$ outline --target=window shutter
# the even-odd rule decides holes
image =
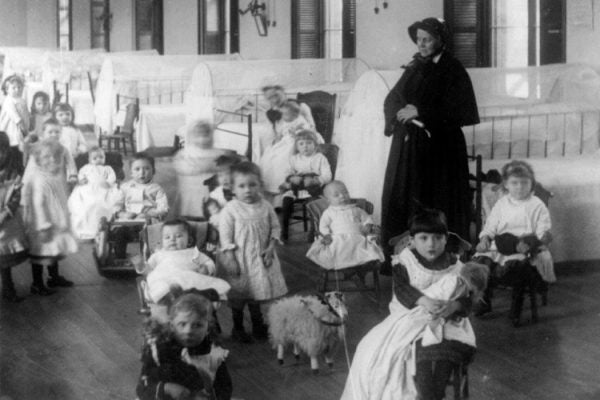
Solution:
[[[452,34],[450,46],[455,57],[466,67],[478,67],[489,66],[489,33],[489,0],[445,0],[445,18],[450,28]]]
[[[321,0],[294,0],[292,4],[292,58],[322,58],[322,19]]]
[[[342,28],[343,32],[342,45],[342,56],[345,58],[352,58],[356,57],[356,0],[344,0],[343,5],[343,17]]]

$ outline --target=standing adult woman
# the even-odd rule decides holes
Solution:
[[[418,48],[418,52],[407,66],[401,78],[385,99],[384,108],[386,121],[385,134],[393,137],[385,178],[382,200],[382,224],[384,240],[406,231],[410,217],[414,214],[419,204],[443,211],[446,215],[449,229],[462,237],[468,237],[470,216],[470,201],[466,144],[461,127],[479,123],[479,118],[475,97],[470,78],[462,65],[448,50],[449,33],[445,23],[435,18],[427,18],[411,25],[408,29],[409,36]]]

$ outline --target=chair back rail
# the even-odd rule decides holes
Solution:
[[[305,103],[309,106],[316,125],[316,129],[323,137],[326,143],[330,143],[332,138],[334,125],[336,105],[337,94],[332,94],[322,91],[312,91],[314,92],[302,93],[298,93],[296,98],[299,103]]]

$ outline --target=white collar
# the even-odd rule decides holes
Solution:
[[[443,53],[444,52],[440,52],[440,53],[436,55],[432,58],[432,62],[436,64],[437,64]]]

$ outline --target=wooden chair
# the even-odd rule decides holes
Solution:
[[[300,103],[305,103],[309,106],[316,125],[316,129],[323,137],[326,143],[331,143],[334,126],[336,101],[337,95],[328,93],[323,91],[312,91],[314,92],[302,93],[297,93],[297,101]]]
[[[307,204],[314,199],[312,198],[308,198],[304,199],[296,199],[294,202],[294,210],[291,217],[290,225],[302,221],[304,233],[308,231],[308,241],[312,242],[314,238],[315,227],[311,224],[309,229],[310,218],[308,217],[307,210]],[[324,143],[319,145],[318,151],[322,153],[327,159],[330,165],[332,173],[332,177],[334,177],[337,165],[337,160],[339,152],[339,148],[337,145]]]
[[[452,376],[447,384],[453,387],[454,400],[463,400],[469,398],[469,391],[468,370],[468,366],[469,362],[458,364],[455,367],[452,372]]]
[[[132,153],[135,153],[134,137],[135,125],[135,121],[137,120],[139,112],[139,106],[138,101],[127,104],[125,108],[125,116],[123,125],[116,128],[112,135],[106,135],[102,134],[99,136],[98,143],[101,148],[102,146],[103,139],[107,139],[107,147],[108,151],[112,151],[114,142],[115,150],[120,152],[121,146],[122,145],[124,154],[127,155],[127,141],[129,143]]]
[[[362,292],[374,292],[375,300],[379,308],[381,301],[381,292],[379,280],[380,261],[374,261],[364,264],[338,270],[332,270],[319,267],[321,271],[320,281],[317,285],[317,290],[324,293],[330,290],[335,290],[351,292],[355,291]],[[318,227],[321,216],[328,206],[328,202],[324,199],[319,199],[309,202],[307,205],[308,212],[311,218],[313,226]],[[370,215],[373,211],[373,204],[364,199],[352,199],[353,202]],[[368,273],[372,273],[372,286],[368,286],[365,281],[365,277]],[[331,280],[335,283],[335,287],[330,288],[329,284]],[[349,282],[355,283],[355,287],[347,287]],[[330,279],[332,275],[334,279]]]

